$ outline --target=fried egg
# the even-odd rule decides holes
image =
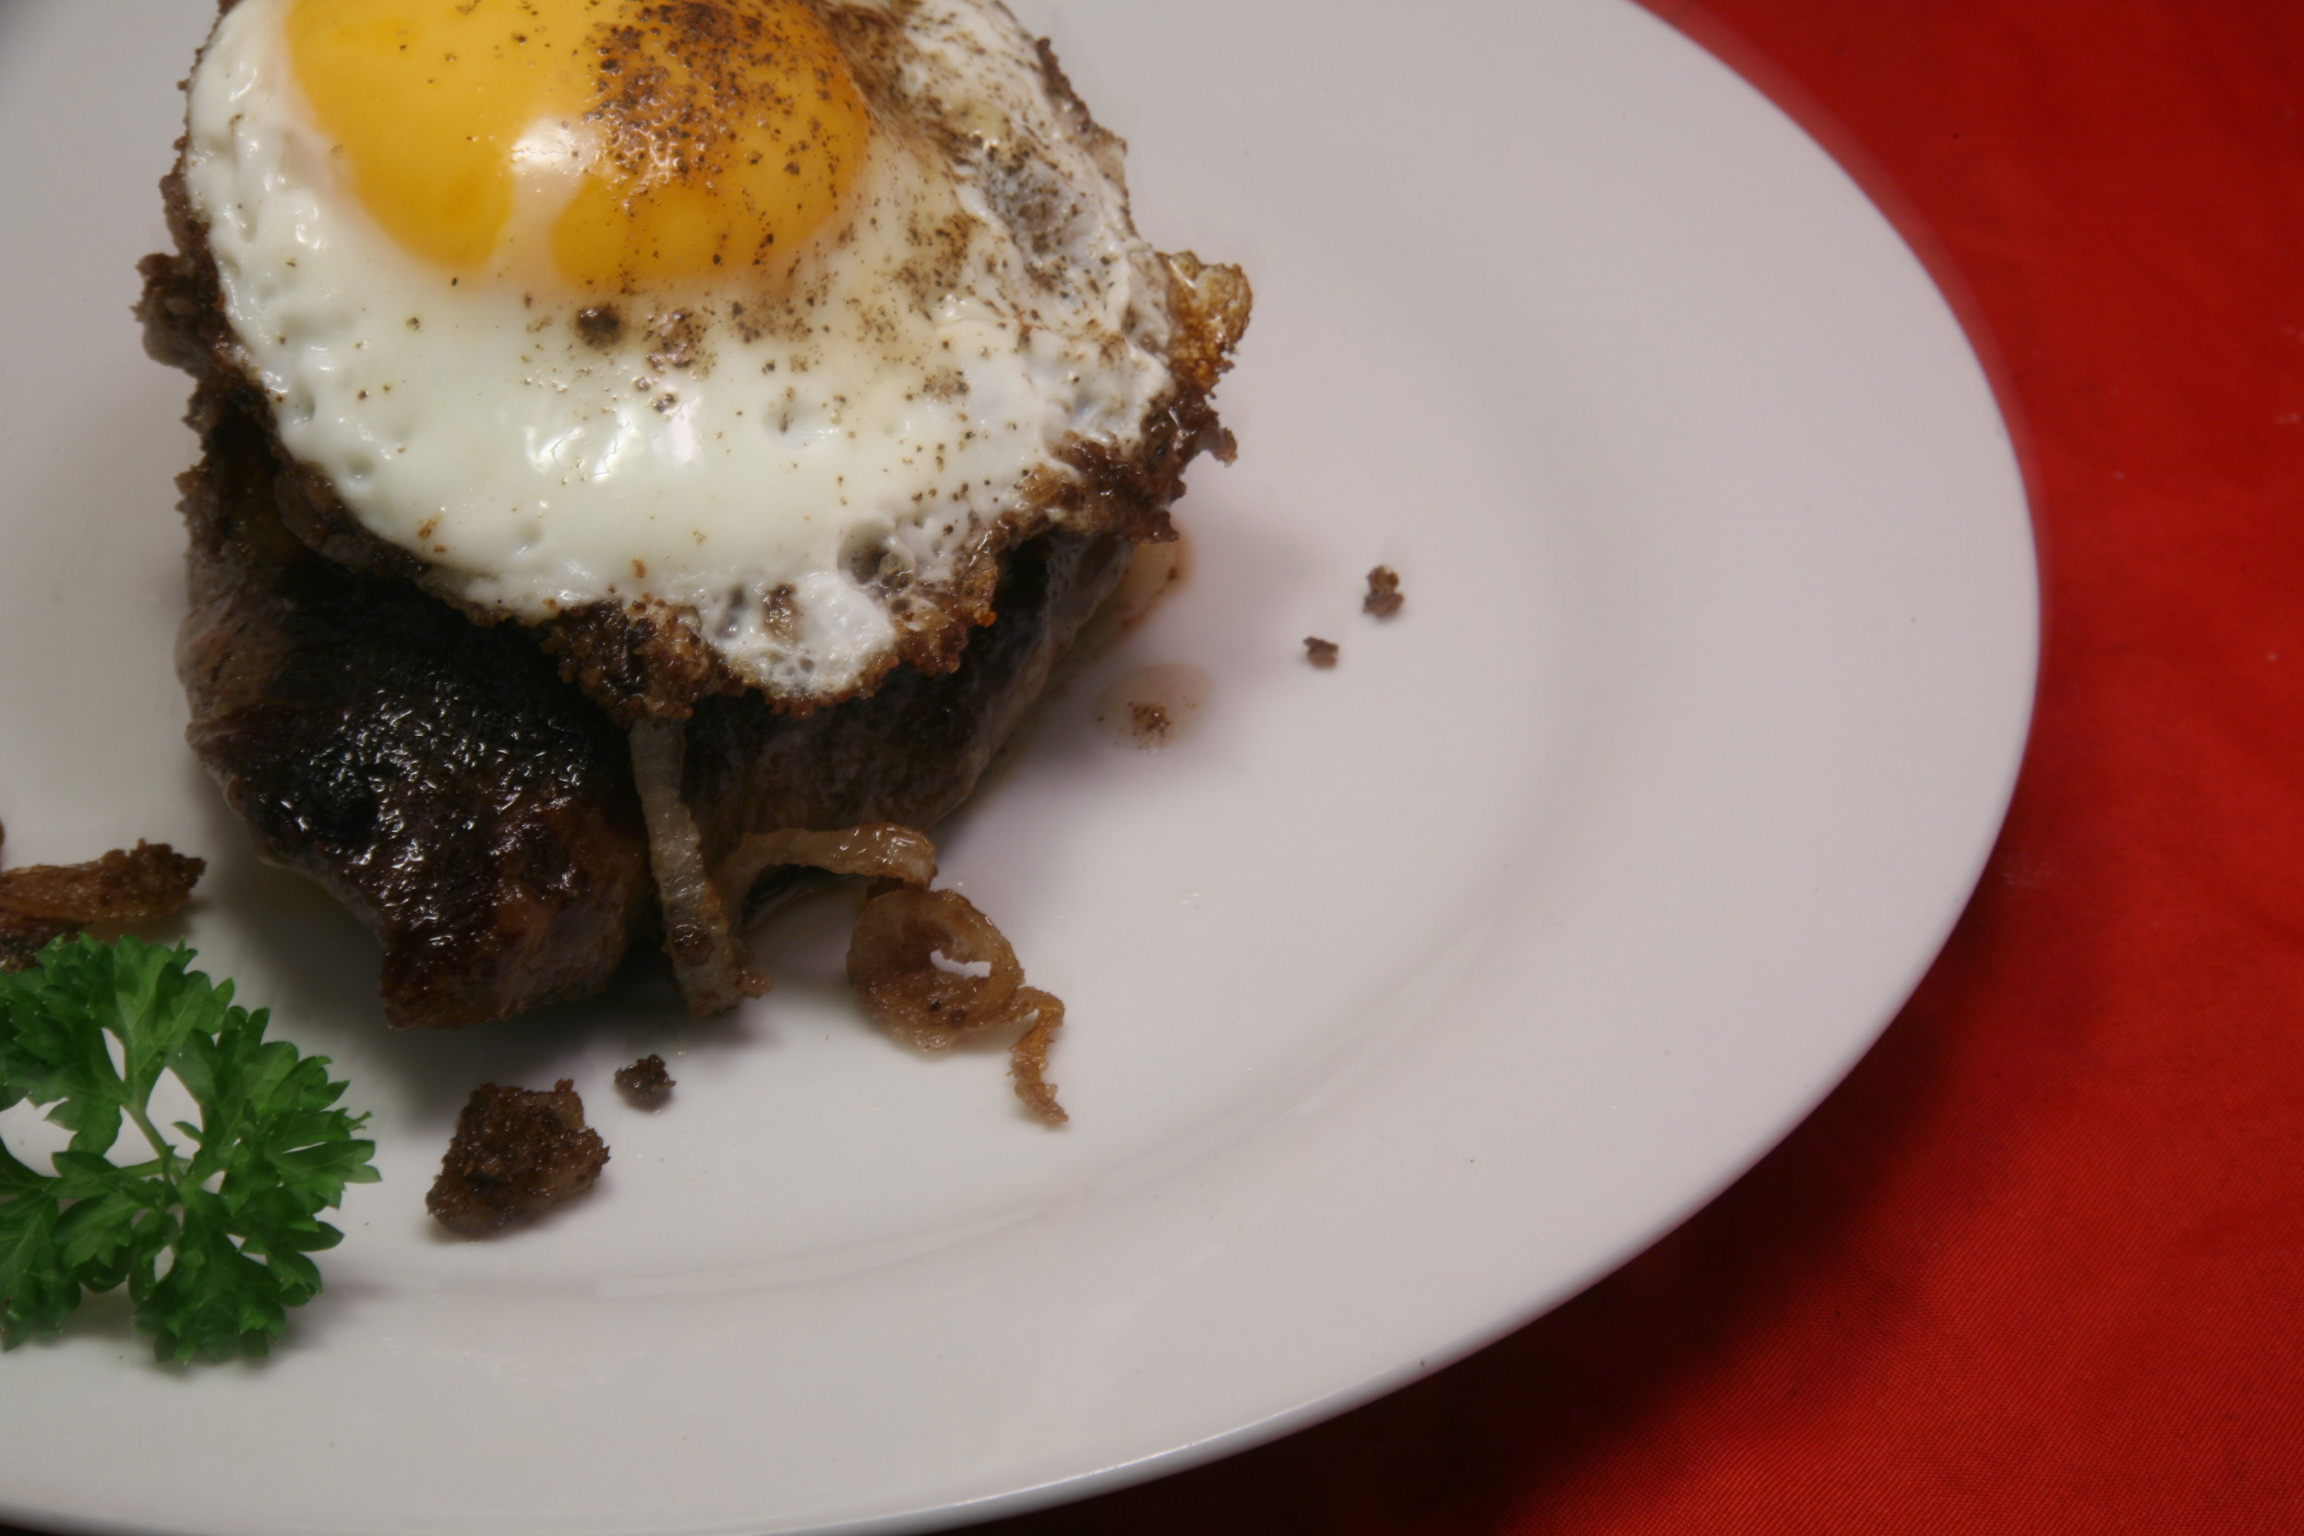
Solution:
[[[223,14],[190,81],[183,182],[215,266],[238,369],[269,397],[279,440],[371,535],[421,560],[425,585],[479,617],[540,623],[599,604],[677,617],[735,678],[780,702],[829,702],[873,685],[915,629],[1006,540],[1064,520],[1083,451],[1134,455],[1172,391],[1179,272],[1132,229],[1115,141],[1091,126],[1027,34],[1000,5],[963,0],[240,0]]]

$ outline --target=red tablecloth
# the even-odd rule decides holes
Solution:
[[[1210,1531],[1528,1536],[1569,1532],[2304,1532],[2304,371],[2304,0],[1650,0],[1651,7],[1737,66],[1843,158],[1930,260],[1988,360],[2023,449],[2044,558],[2047,631],[2038,716],[2013,811],[1980,889],[1940,961],[1877,1048],[1811,1120],[1729,1193],[1623,1270],[1543,1320],[1430,1380],[1292,1439],[1147,1486],[985,1528],[1002,1536]]]

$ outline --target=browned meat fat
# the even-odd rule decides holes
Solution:
[[[466,1237],[483,1237],[591,1188],[609,1159],[609,1147],[585,1123],[581,1100],[568,1078],[546,1092],[486,1083],[475,1089],[461,1113],[440,1172],[425,1200],[428,1210],[446,1229]]]
[[[27,866],[0,873],[0,912],[19,918],[80,924],[152,921],[172,914],[183,906],[206,865],[202,859],[177,854],[168,845],[139,841],[134,850],[111,850],[92,862],[69,866]]]
[[[46,944],[90,924],[151,922],[172,915],[184,905],[205,868],[204,860],[175,853],[168,845],[140,841],[134,850],[111,850],[92,862],[68,866],[26,866],[0,874],[0,970],[20,970],[30,966]]]

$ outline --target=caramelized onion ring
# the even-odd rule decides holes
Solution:
[[[943,1050],[1008,1021],[1010,1007],[1024,975],[1011,946],[982,913],[957,892],[908,889],[892,890],[865,903],[853,931],[846,964],[851,984],[877,1019],[907,1043],[924,1050]],[[988,964],[989,974],[978,977],[958,968]]]
[[[768,990],[768,979],[753,972],[739,950],[719,893],[705,866],[698,829],[681,796],[686,726],[678,720],[641,719],[629,729],[629,747],[648,836],[650,860],[665,928],[665,943],[686,1007],[696,1016],[715,1014]]]
[[[860,912],[846,959],[850,983],[876,1019],[905,1042],[923,1050],[942,1050],[991,1031],[1033,1023],[1011,1048],[1011,1070],[1019,1098],[1042,1120],[1059,1125],[1067,1118],[1043,1076],[1048,1045],[1063,1019],[1063,1005],[1049,994],[1023,986],[1023,972],[1008,941],[977,908],[956,892],[901,888],[873,897]],[[980,964],[988,974],[971,973]]]
[[[842,875],[859,875],[899,880],[908,886],[923,888],[931,883],[937,870],[935,846],[922,832],[893,823],[871,823],[824,833],[793,828],[749,835],[720,864],[713,877],[726,905],[740,910],[754,883],[769,867],[803,865]]]

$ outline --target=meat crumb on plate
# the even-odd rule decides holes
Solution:
[[[1404,598],[1399,591],[1399,575],[1389,566],[1379,565],[1369,572],[1367,578],[1368,590],[1363,602],[1363,611],[1379,618],[1388,618],[1398,613],[1404,605]]]
[[[613,1081],[637,1106],[650,1109],[659,1108],[666,1100],[677,1081],[668,1074],[662,1056],[650,1054],[615,1072]]]
[[[440,1173],[426,1198],[426,1206],[443,1227],[465,1237],[483,1237],[591,1188],[609,1158],[609,1149],[596,1132],[586,1127],[581,1100],[570,1079],[560,1079],[549,1092],[486,1083],[475,1089],[462,1111]]]
[[[1336,666],[1340,653],[1340,647],[1334,642],[1318,637],[1306,637],[1304,641],[1308,660],[1313,667],[1324,670],[1332,669]]]

